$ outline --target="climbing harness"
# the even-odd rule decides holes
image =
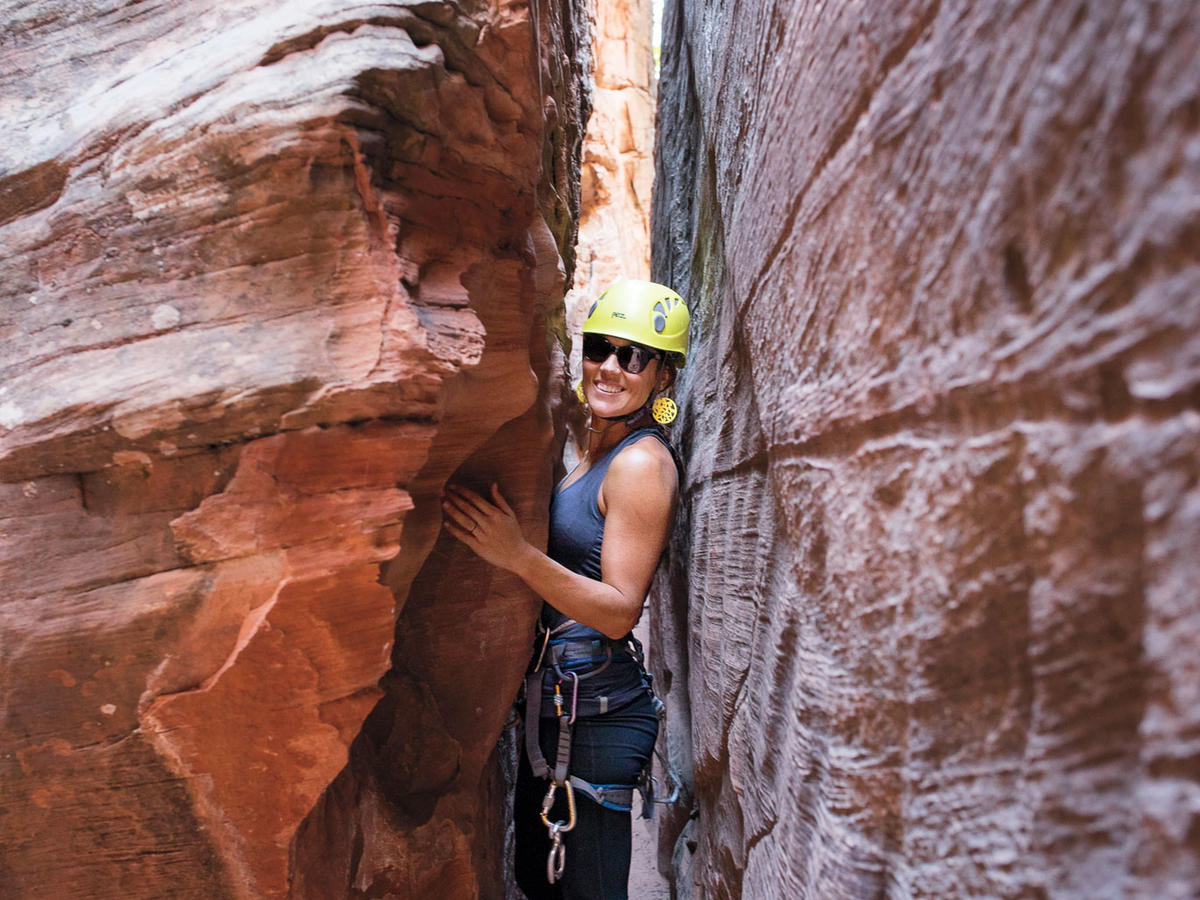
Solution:
[[[621,812],[631,811],[634,790],[643,796],[642,817],[651,818],[655,803],[674,803],[680,794],[680,778],[656,744],[654,755],[658,757],[671,786],[670,796],[661,800],[654,798],[656,781],[648,764],[636,785],[594,784],[569,773],[572,727],[579,716],[599,715],[628,701],[645,689],[650,692],[660,725],[660,736],[666,733],[665,704],[653,694],[652,677],[645,669],[642,645],[631,634],[625,642],[584,638],[554,640],[555,635],[577,623],[569,618],[553,629],[543,629],[540,649],[525,681],[524,743],[532,774],[550,781],[539,815],[549,834],[551,845],[547,863],[547,880],[552,885],[561,878],[565,867],[566,848],[562,837],[576,825],[575,792],[580,792],[605,808]],[[637,662],[642,674],[641,683],[628,695],[579,699],[579,683],[601,673],[612,663],[615,652],[626,652]],[[553,715],[559,721],[558,738],[553,767],[547,762],[540,745],[539,726],[544,709],[542,699],[547,669],[554,674]],[[604,649],[603,662],[584,673],[563,668],[564,663],[584,652],[594,651],[599,645]],[[567,819],[551,820],[550,815],[559,787],[564,790],[567,802]],[[564,685],[570,698],[564,697]]]

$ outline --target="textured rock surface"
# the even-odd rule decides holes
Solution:
[[[672,751],[693,764],[697,819],[672,822],[681,897],[1191,897],[1200,881],[1200,563],[1200,204],[1200,6],[1172,2],[943,4],[670,3],[666,8],[654,216],[654,273],[692,299],[700,343],[684,377],[683,442],[690,458],[683,538],[676,543],[656,622],[675,724]]]
[[[650,259],[649,222],[651,186],[653,175],[653,126],[651,30],[651,5],[649,0],[590,0],[588,5],[592,39],[592,102],[582,152],[580,221],[575,278],[567,299],[570,333],[577,335],[590,304],[601,290],[622,278],[648,278]]]
[[[578,205],[582,11],[569,3],[398,3],[74,4],[49,0],[6,7],[0,58],[0,464],[0,714],[0,895],[16,897],[198,897],[335,896],[503,896],[502,772],[494,748],[525,661],[535,598],[439,538],[438,492],[451,475],[479,485],[497,479],[520,510],[544,511],[555,435],[549,414],[560,363],[547,332],[559,310]]]

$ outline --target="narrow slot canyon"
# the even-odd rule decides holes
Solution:
[[[501,489],[535,546],[546,546],[548,501],[585,435],[579,332],[596,297],[622,277],[668,284],[685,298],[692,323],[670,439],[682,458],[677,519],[638,627],[667,717],[658,745],[682,780],[678,800],[635,822],[630,897],[642,900],[925,898],[1195,898],[1200,880],[1200,53],[1200,6],[1183,0],[966,4],[589,0],[119,2],[6,4],[0,36],[0,710],[0,897],[177,900],[424,898],[514,900],[512,793],[523,738],[514,713],[542,599],[517,576],[484,562],[443,528],[446,485]]]

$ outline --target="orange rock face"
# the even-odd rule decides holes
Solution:
[[[653,163],[653,77],[651,48],[651,6],[648,0],[589,0],[591,79],[591,108],[582,148],[580,220],[574,281],[566,297],[567,332],[571,339],[570,367],[572,384],[581,378],[580,331],[592,303],[603,290],[621,279],[648,279],[650,258],[649,219]],[[576,432],[583,427],[582,409],[571,404],[567,417]],[[567,443],[568,460],[573,459],[574,443]]]
[[[560,306],[577,213],[581,72],[570,66],[582,26],[574,7],[506,3],[443,5],[248,2],[239,6],[185,3],[105,10],[48,0],[23,6],[0,43],[6,134],[0,145],[0,571],[1,582],[0,891],[5,896],[173,897],[392,896],[503,896],[503,777],[495,747],[525,663],[536,599],[440,535],[439,493],[447,479],[500,485],[540,539],[556,441],[551,416],[561,361],[548,333]]]
[[[591,0],[592,106],[584,138],[581,177],[581,208],[575,279],[567,300],[573,334],[578,332],[588,308],[599,292],[621,278],[648,279],[650,258],[649,217],[653,164],[652,54],[650,49],[651,7],[648,0]]]
[[[696,347],[684,372],[679,432],[689,464],[681,529],[656,615],[662,679],[672,707],[671,752],[692,768],[697,819],[674,816],[678,895],[698,897],[1193,897],[1200,880],[1200,563],[1200,287],[1196,199],[1200,194],[1200,6],[1165,0],[1139,3],[936,4],[667,3],[663,44],[654,215],[654,271],[693,304]]]

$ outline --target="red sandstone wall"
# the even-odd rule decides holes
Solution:
[[[568,3],[399,3],[79,4],[42,0],[12,8],[0,44],[0,576],[0,894],[6,897],[504,896],[502,776],[494,748],[526,658],[536,598],[441,537],[437,495],[447,478],[499,483],[539,533],[549,488],[560,361],[546,331],[559,311],[578,209],[582,12]]]
[[[682,438],[689,462],[684,519],[657,611],[656,631],[675,724],[671,752],[692,765],[697,819],[671,821],[680,897],[1193,897],[1200,878],[1200,320],[1200,7],[1185,0],[1045,3],[667,4],[654,211],[654,275],[677,286],[694,306],[698,345],[683,379]]]

